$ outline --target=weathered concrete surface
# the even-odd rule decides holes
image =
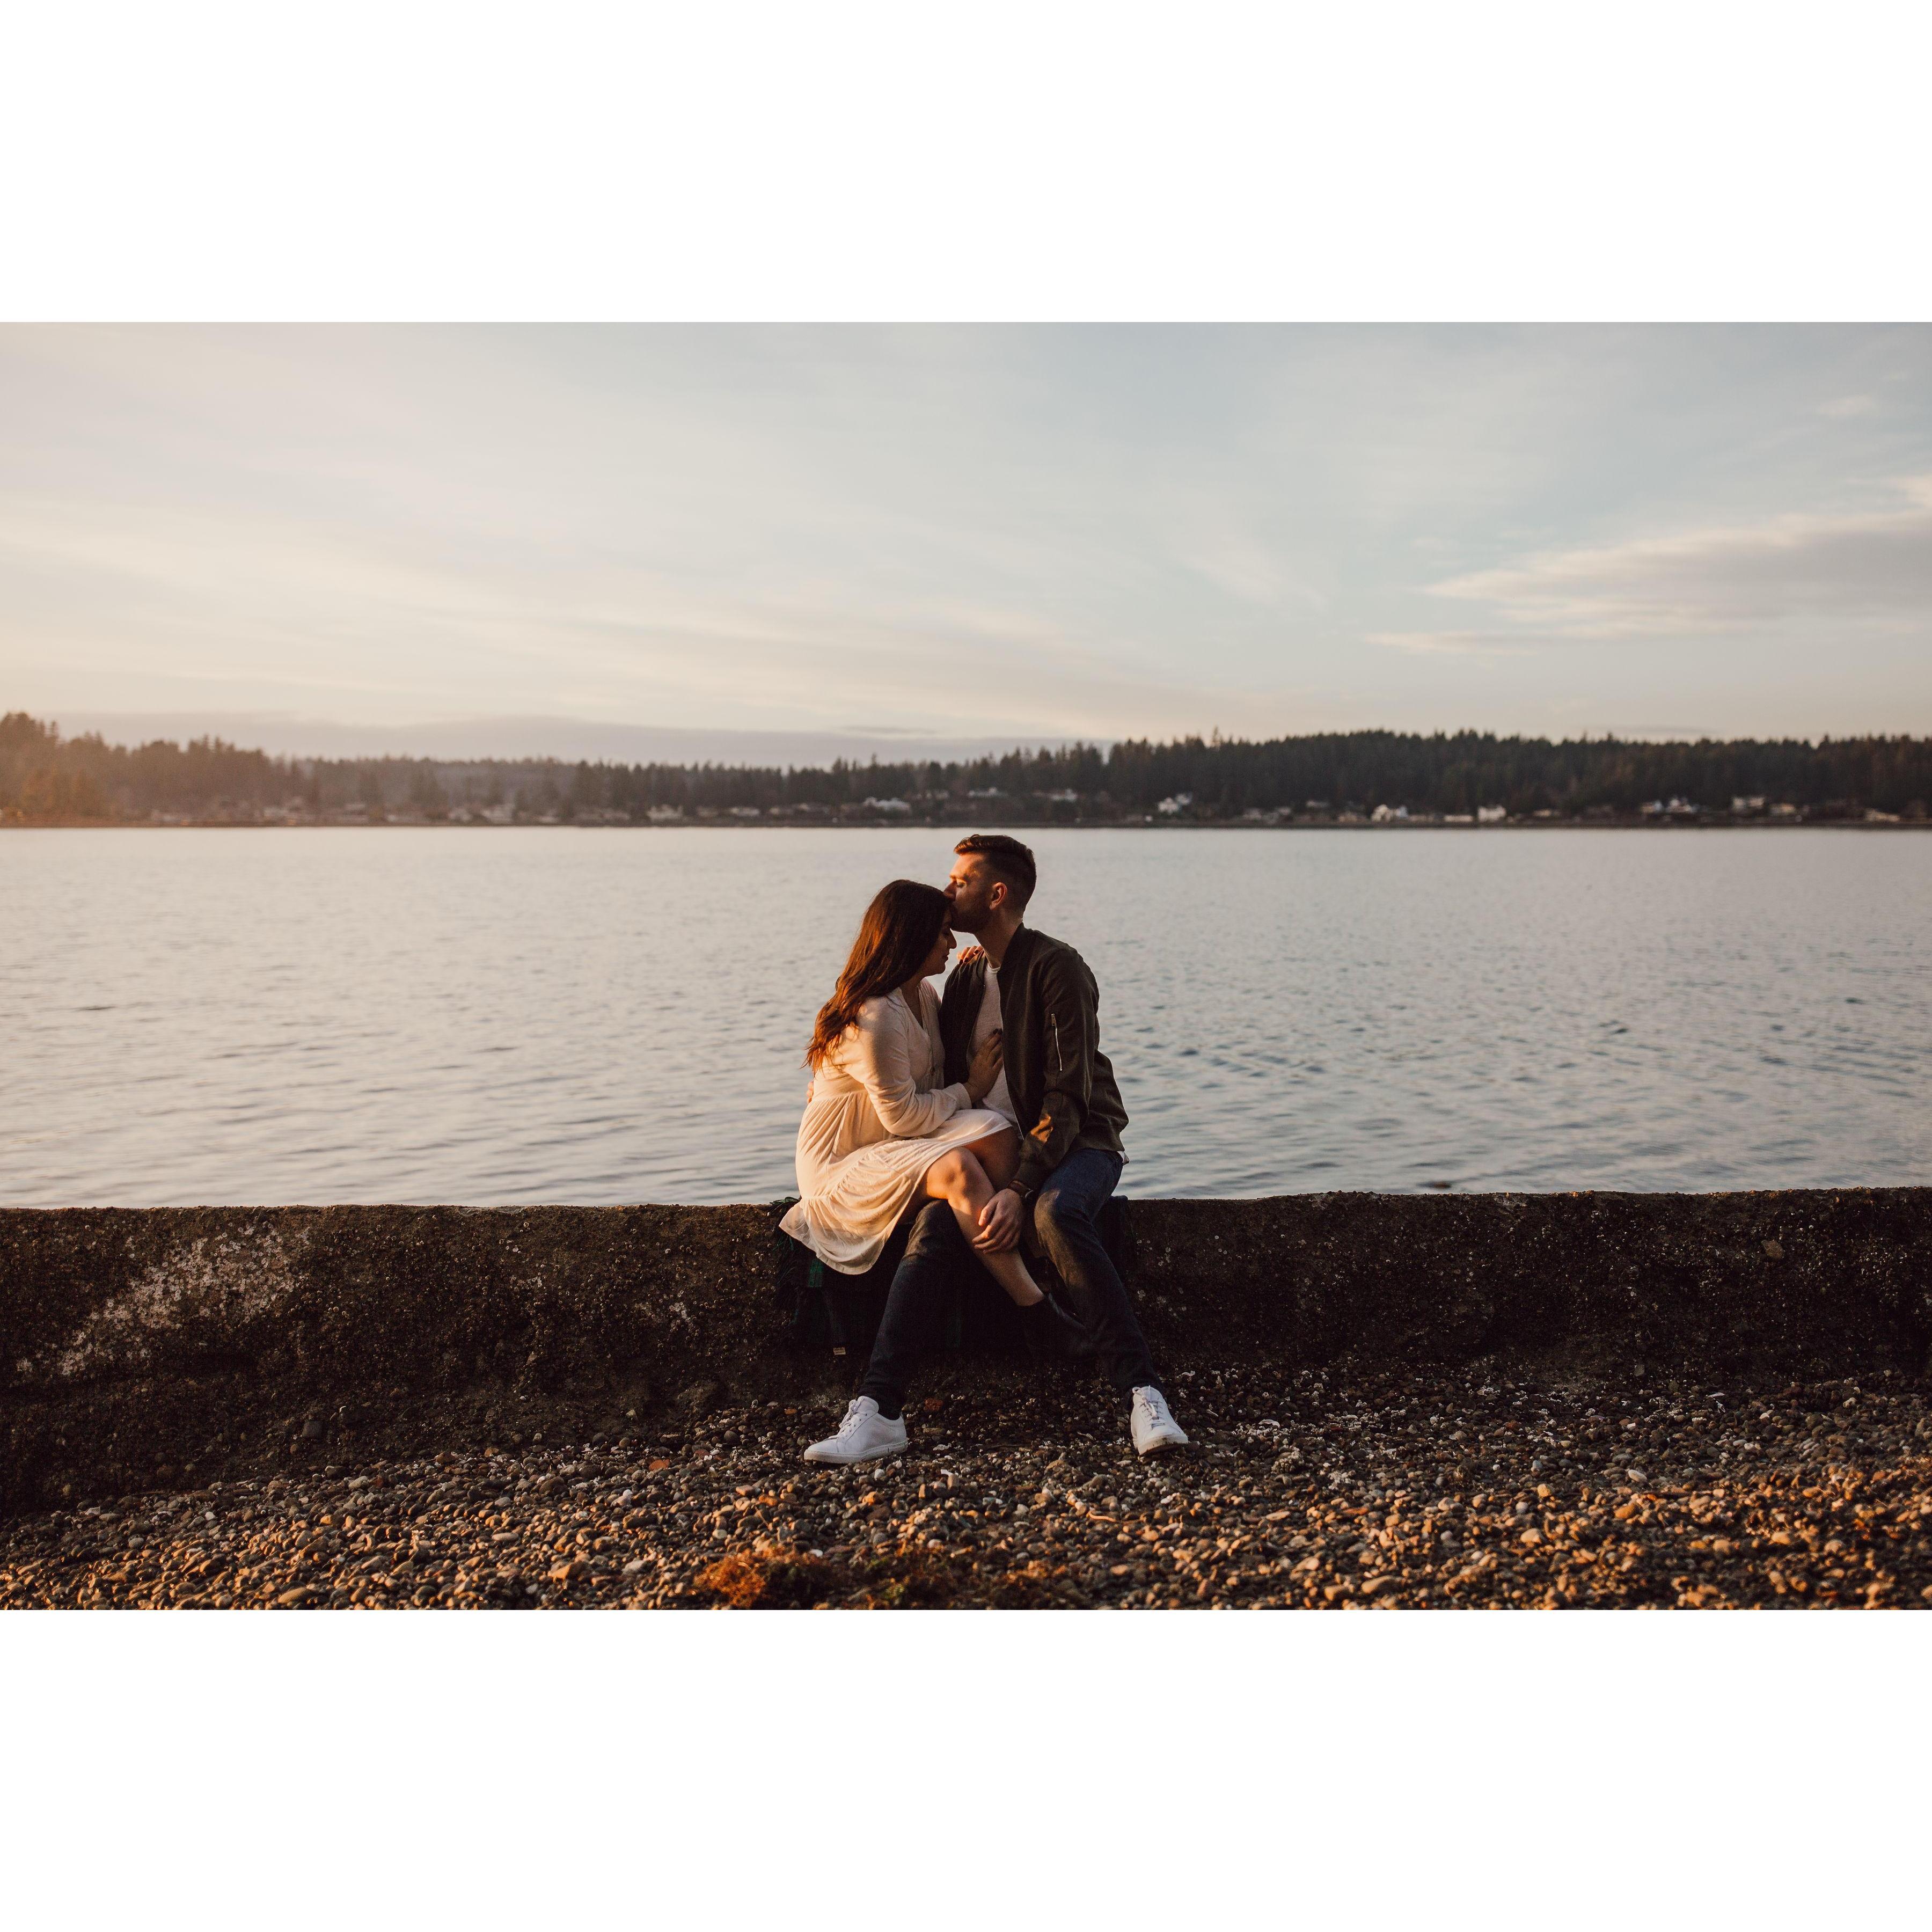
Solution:
[[[854,1366],[788,1352],[773,1303],[772,1212],[750,1207],[482,1210],[447,1208],[0,1210],[0,1509],[128,1488],[197,1468],[202,1478],[343,1440],[362,1448],[532,1432],[546,1414],[614,1435],[683,1402],[824,1392]],[[1291,1368],[1327,1361],[1454,1362],[1495,1354],[1563,1358],[1592,1366],[1744,1376],[1924,1370],[1932,1336],[1932,1189],[1718,1195],[1300,1196],[1256,1201],[1132,1202],[1128,1271],[1156,1353],[1172,1365],[1265,1360]]]

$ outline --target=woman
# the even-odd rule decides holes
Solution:
[[[820,1010],[806,1058],[814,1073],[796,1144],[800,1198],[781,1225],[832,1268],[844,1274],[862,1274],[876,1261],[907,1208],[920,1196],[947,1202],[969,1242],[978,1232],[980,1213],[1017,1166],[1018,1132],[1003,1114],[980,1106],[1001,1070],[1000,1036],[995,1033],[974,1057],[964,1083],[939,1085],[944,1057],[938,1027],[939,999],[929,980],[944,970],[953,943],[947,898],[938,889],[902,879],[887,884],[871,902],[832,995]],[[1016,1305],[1031,1308],[1045,1298],[1017,1250],[980,1258]]]

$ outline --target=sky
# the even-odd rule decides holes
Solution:
[[[1383,728],[1654,736],[1932,733],[1932,328],[1920,326],[56,326],[0,327],[0,705],[125,738],[212,728],[278,749],[579,750],[944,746]]]

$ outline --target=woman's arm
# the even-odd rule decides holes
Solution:
[[[848,1071],[863,1085],[887,1133],[897,1138],[917,1138],[926,1136],[973,1102],[968,1088],[963,1082],[922,1092],[916,1088],[911,1071],[906,1022],[886,1000],[861,1013],[852,1034]]]

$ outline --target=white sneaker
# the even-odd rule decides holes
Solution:
[[[881,1416],[874,1398],[861,1396],[851,1402],[836,1435],[809,1445],[803,1452],[803,1460],[819,1464],[851,1465],[878,1460],[906,1449],[908,1438],[903,1419],[889,1420]]]
[[[1143,1456],[1171,1446],[1186,1446],[1190,1440],[1175,1421],[1160,1390],[1151,1386],[1141,1386],[1133,1388],[1131,1418],[1132,1438],[1137,1452]]]

